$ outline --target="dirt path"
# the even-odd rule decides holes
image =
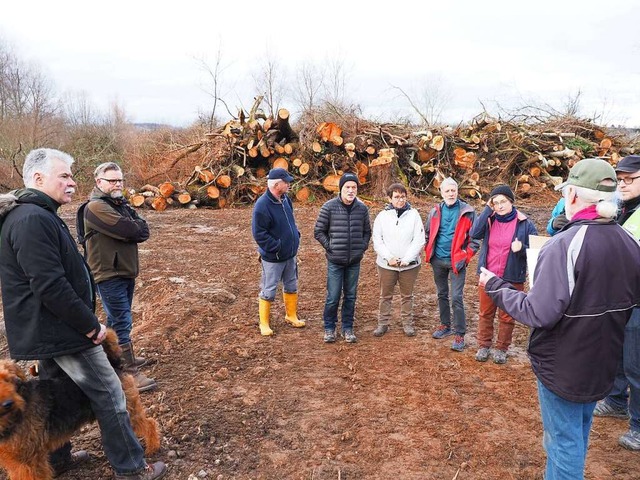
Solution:
[[[273,306],[275,337],[261,338],[257,326],[257,297],[260,269],[251,234],[251,209],[144,212],[152,227],[152,238],[142,246],[142,268],[135,301],[134,337],[140,350],[154,361],[147,373],[159,382],[160,390],[142,396],[151,413],[159,420],[164,434],[163,449],[158,457],[170,463],[169,479],[207,478],[221,479],[541,479],[544,462],[535,380],[525,354],[527,329],[518,325],[507,365],[480,364],[474,360],[477,313],[475,262],[465,288],[469,347],[462,353],[452,352],[449,339],[434,341],[429,334],[438,323],[435,291],[430,268],[421,268],[414,307],[418,336],[405,338],[398,321],[382,339],[371,336],[377,320],[378,286],[372,250],[363,260],[355,324],[358,344],[323,344],[321,316],[325,293],[326,265],[322,249],[313,238],[313,226],[320,206],[297,207],[296,216],[302,231],[300,258],[300,316],[307,321],[307,328],[298,331],[283,324],[284,308],[279,297]],[[588,459],[586,479],[638,479],[638,455],[617,447],[617,438],[627,427],[625,421],[595,419]],[[76,446],[88,449],[94,457],[86,468],[60,478],[81,479],[110,478],[110,470],[100,448],[98,428],[89,426],[77,437]],[[523,208],[543,230],[550,207]],[[424,220],[429,206],[424,202],[420,209]],[[64,212],[71,224],[72,209]]]

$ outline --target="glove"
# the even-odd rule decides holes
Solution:
[[[568,220],[565,214],[560,214],[553,219],[552,224],[552,228],[557,231],[562,229],[568,222]]]

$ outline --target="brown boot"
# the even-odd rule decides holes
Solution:
[[[132,375],[139,392],[144,392],[152,390],[156,388],[157,384],[155,380],[144,375],[135,364],[133,350],[131,342],[120,345],[122,349],[122,354],[123,366],[126,372]]]
[[[146,358],[137,356],[135,352],[135,349],[133,344],[131,341],[131,348],[133,352],[134,358],[134,365],[139,368],[145,366],[148,362]]]

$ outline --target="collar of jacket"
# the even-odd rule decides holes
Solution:
[[[118,206],[127,204],[128,202],[125,197],[114,198],[107,194],[106,194],[96,187],[95,186],[90,195],[90,200],[102,200],[107,202],[113,205]]]
[[[385,206],[385,210],[392,210],[396,208],[390,203],[389,203]],[[409,201],[408,203],[407,201],[405,211],[411,210],[412,206]]]
[[[286,193],[282,195],[283,196],[279,199],[274,196],[271,191],[267,189],[266,194],[268,195],[267,196],[271,202],[280,204],[285,202],[285,198],[287,197]]]
[[[17,204],[33,204],[49,210],[54,213],[57,213],[57,211],[61,205],[46,194],[39,190],[31,188],[14,190],[12,193],[17,197]]]

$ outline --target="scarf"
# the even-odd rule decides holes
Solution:
[[[503,223],[507,223],[511,221],[515,218],[517,214],[517,211],[514,207],[511,212],[505,215],[501,215],[495,214],[495,219],[499,222]]]

